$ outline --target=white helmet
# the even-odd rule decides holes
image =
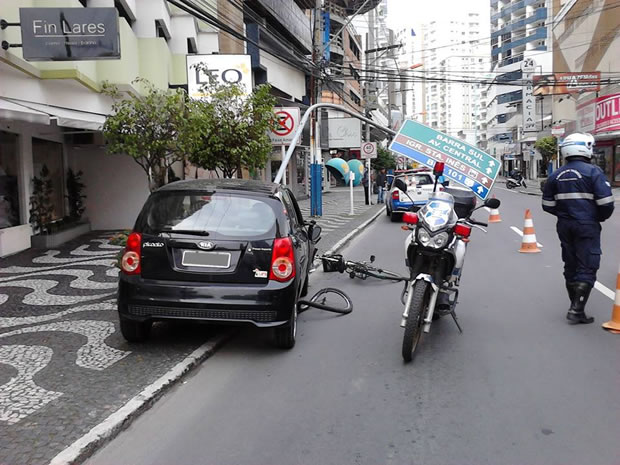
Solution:
[[[561,155],[565,158],[580,156],[591,159],[593,151],[594,137],[588,133],[573,133],[566,137],[560,146]]]

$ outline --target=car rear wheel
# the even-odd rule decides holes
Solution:
[[[401,219],[402,215],[393,211],[392,211],[390,215],[390,218],[392,222],[399,222]]]
[[[126,341],[131,342],[143,342],[147,340],[150,334],[152,323],[151,321],[144,321],[144,322],[132,320],[120,317],[120,326],[121,332]]]
[[[277,348],[284,349],[290,349],[294,347],[296,342],[297,322],[298,313],[297,310],[297,306],[295,305],[288,323],[282,326],[278,327],[274,329],[274,341]]]
[[[307,275],[303,286],[300,295],[300,297],[304,297],[308,294],[309,280],[309,275]]]

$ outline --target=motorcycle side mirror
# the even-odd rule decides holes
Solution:
[[[444,187],[448,187],[450,183],[450,181],[449,180],[445,180],[442,184]]]
[[[398,179],[395,179],[394,184],[398,189],[404,192],[407,192],[407,186],[405,182],[400,178],[396,178]]]
[[[491,209],[498,209],[501,203],[499,199],[495,198],[485,199],[484,206],[485,206]]]
[[[375,259],[376,259],[375,255],[371,255],[370,258],[370,262],[373,263],[374,263]]]

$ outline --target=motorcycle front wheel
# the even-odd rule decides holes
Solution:
[[[410,291],[412,295],[408,296],[407,303],[409,304],[408,315],[405,326],[402,348],[402,355],[405,362],[411,362],[415,356],[416,349],[421,337],[425,310],[428,305],[428,300],[430,295],[429,290],[430,284],[424,280],[420,280],[415,283]]]
[[[512,189],[513,187],[512,183],[508,181],[506,181],[506,186],[508,189]]]

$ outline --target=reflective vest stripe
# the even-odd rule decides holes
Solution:
[[[609,196],[604,198],[598,199],[596,200],[596,204],[599,205],[603,205],[609,203],[613,203],[615,199],[614,196]]]
[[[592,200],[594,199],[594,195],[590,193],[563,193],[561,194],[557,194],[554,196],[556,200],[583,199]]]
[[[556,201],[554,200],[544,200],[543,198],[542,203],[542,205],[550,207],[555,207],[556,205]]]

